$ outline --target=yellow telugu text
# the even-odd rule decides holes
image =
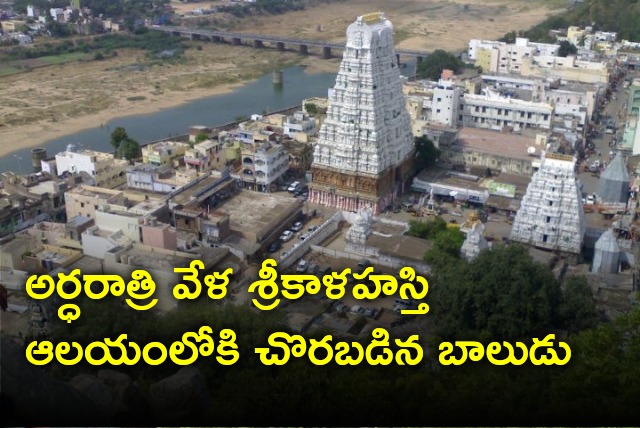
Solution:
[[[247,291],[251,293],[257,292],[258,296],[264,300],[272,301],[268,304],[256,299],[252,299],[254,305],[262,310],[271,310],[276,308],[282,299],[276,297],[280,294],[286,299],[291,300],[299,299],[306,293],[312,295],[318,294],[324,286],[326,298],[336,300],[341,298],[345,295],[348,276],[352,273],[350,267],[339,273],[334,272],[329,275],[324,275],[321,279],[314,275],[308,274],[287,274],[279,275],[276,269],[278,263],[272,259],[267,259],[262,264],[262,269],[258,272],[261,279],[252,283]],[[353,287],[352,293],[355,298],[361,300],[372,300],[382,296],[392,296],[399,292],[400,298],[420,300],[426,297],[428,290],[428,283],[425,278],[416,274],[413,268],[405,267],[400,270],[399,276],[402,280],[416,281],[418,285],[408,282],[399,285],[396,276],[385,274],[373,274],[373,267],[368,267],[362,274],[353,273],[356,283]],[[420,315],[428,313],[430,307],[425,303],[420,303],[417,309],[405,309],[400,312],[404,314],[416,314]]]
[[[216,353],[216,361],[222,365],[233,365],[238,361],[239,355],[235,332],[227,328],[220,331],[219,336],[220,340],[216,344],[211,336],[213,332],[212,328],[208,326],[203,326],[196,332],[183,333],[181,341],[175,341],[168,347],[159,342],[151,342],[143,346],[128,340],[126,334],[121,334],[117,339],[113,340],[106,338],[102,341],[95,341],[83,348],[78,342],[61,342],[55,345],[49,341],[33,341],[26,348],[26,358],[31,364],[40,366],[50,364],[55,357],[57,362],[63,365],[75,365],[84,360],[92,365],[134,365],[143,360],[146,364],[154,366],[164,363],[168,358],[177,365],[189,365],[195,363],[199,356],[208,357]]]
[[[564,342],[558,342],[558,346],[564,350],[564,356],[562,359],[558,357],[558,353],[553,348],[555,338],[555,334],[550,334],[541,340],[534,338],[533,343],[529,349],[523,342],[516,342],[517,351],[509,342],[503,342],[502,345],[498,342],[493,342],[484,347],[480,342],[466,341],[456,341],[455,346],[461,349],[462,353],[461,358],[456,358],[452,355],[454,351],[454,345],[450,342],[444,342],[440,344],[439,362],[443,365],[460,365],[469,360],[477,362],[481,360],[486,355],[487,360],[492,364],[500,366],[509,364],[518,365],[522,365],[528,360],[534,365],[564,365],[568,363],[571,357],[571,350],[568,344]],[[501,359],[496,358],[499,354],[504,353],[503,346],[506,351],[507,356]]]
[[[418,335],[412,335],[405,341],[395,339],[395,345],[401,349],[394,351],[390,349],[389,334],[384,328],[376,328],[372,333],[373,339],[370,344],[365,346],[357,342],[332,342],[333,338],[330,334],[319,340],[311,339],[307,340],[300,335],[292,335],[281,332],[274,333],[269,336],[268,343],[270,347],[266,348],[256,348],[255,352],[260,355],[260,361],[265,365],[284,365],[293,357],[299,358],[306,355],[311,363],[320,366],[328,364],[333,361],[339,365],[357,365],[363,363],[374,365],[389,365],[393,363],[400,365],[417,365],[423,360],[423,350],[418,341]]]

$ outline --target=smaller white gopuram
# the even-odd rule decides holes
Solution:
[[[585,229],[585,223],[580,188],[575,171],[575,160],[572,156],[557,154],[543,154],[540,167],[533,175],[515,218],[511,234],[511,240],[546,249],[568,253],[577,254],[581,253]]]

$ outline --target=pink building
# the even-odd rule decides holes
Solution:
[[[176,229],[167,224],[157,222],[156,220],[145,218],[145,223],[141,225],[142,243],[147,246],[165,249],[175,251],[177,248],[177,236]]]

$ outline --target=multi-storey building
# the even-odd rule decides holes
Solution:
[[[214,169],[218,170],[224,166],[226,162],[226,158],[222,147],[222,143],[218,140],[206,140],[194,145],[192,148],[185,149],[184,160],[185,165],[188,169],[192,169],[198,172],[206,172]]]
[[[186,150],[190,147],[187,143],[171,141],[162,141],[157,143],[145,146],[141,149],[143,162],[146,163],[157,166],[168,164],[172,164],[175,159],[181,159],[184,155]]]
[[[374,13],[358,17],[347,29],[347,41],[335,85],[329,96],[329,107],[315,147],[310,188],[310,201],[352,212],[371,204],[376,213],[393,201],[408,177],[412,162],[414,146],[410,119],[403,94],[398,61],[395,54],[392,23],[381,13]]]
[[[234,174],[238,179],[242,181],[244,187],[253,190],[268,192],[271,190],[271,185],[277,181],[288,170],[289,160],[288,155],[285,149],[282,145],[269,142],[259,144],[245,144],[241,151],[241,169],[239,174]]]
[[[68,150],[55,155],[57,175],[62,175],[66,173],[74,174],[84,172],[90,175],[95,182],[95,186],[110,189],[126,183],[126,170],[129,164],[127,160],[115,158],[113,154],[89,150],[83,150],[78,152]]]
[[[465,126],[476,127],[499,130],[505,127],[513,127],[514,129],[533,128],[550,129],[553,113],[553,106],[545,103],[522,100],[504,96],[490,89],[486,89],[484,94],[464,94],[464,99],[462,113],[460,118]]]

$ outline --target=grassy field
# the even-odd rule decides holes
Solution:
[[[90,54],[79,52],[74,52],[72,53],[68,53],[52,56],[46,56],[31,60],[24,60],[27,61],[32,61],[36,64],[49,65],[63,64],[65,63],[83,60],[88,60],[94,57]]]
[[[15,74],[20,73],[24,71],[24,69],[9,65],[0,65],[0,77],[9,76]]]

